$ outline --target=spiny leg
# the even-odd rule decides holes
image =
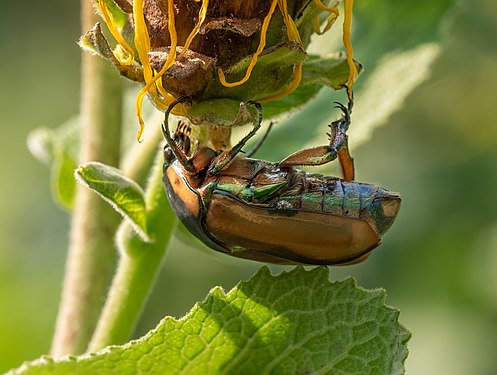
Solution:
[[[245,145],[247,141],[255,135],[261,126],[262,120],[262,107],[260,103],[249,101],[248,104],[253,104],[256,108],[258,112],[258,119],[252,130],[244,137],[233,147],[229,150],[222,153],[217,157],[215,158],[208,171],[208,173],[212,175],[216,174],[226,166],[241,150]]]
[[[348,107],[346,107],[340,103],[335,102],[337,108],[342,109],[342,118],[332,122],[329,126],[331,130],[329,134],[330,141],[328,145],[318,146],[305,149],[296,152],[286,158],[279,163],[279,167],[306,166],[311,166],[322,165],[332,161],[338,157],[344,174],[345,179],[354,179],[354,170],[353,161],[348,151],[348,138],[346,133],[351,122],[350,113],[352,109],[353,102],[349,100]]]
[[[347,109],[341,103],[336,103],[338,107],[344,112],[345,121],[341,123],[338,119],[338,129],[335,137],[330,137],[330,147],[334,147],[337,152],[338,159],[341,167],[343,178],[346,180],[354,180],[355,176],[355,170],[353,158],[351,157],[348,146],[348,137],[346,133],[351,122],[350,115],[352,111],[353,104],[353,100],[349,100]],[[333,122],[330,126],[332,130],[331,134],[333,135]]]

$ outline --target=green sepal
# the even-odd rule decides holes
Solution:
[[[251,100],[268,97],[279,93],[286,84],[290,83],[293,77],[293,68],[295,64],[303,63],[307,56],[304,50],[295,42],[285,42],[276,46],[266,49],[258,58],[257,62],[252,71],[249,78],[244,84],[233,87],[226,87],[221,84],[218,77],[208,85],[202,99],[208,99],[213,97],[218,98],[236,98],[238,101],[243,100]],[[240,61],[224,71],[225,77],[228,82],[238,81],[244,77],[251,61],[253,55],[250,55]]]
[[[310,43],[311,37],[314,33],[313,23],[316,17],[320,17],[321,21],[325,20],[329,15],[329,13],[318,8],[313,0],[309,2],[305,2],[305,8],[302,13],[301,16],[296,19],[296,24],[300,37],[305,47]],[[322,4],[328,7],[330,7],[338,5],[338,1],[334,0],[321,0]]]
[[[195,124],[206,125],[213,125],[221,127],[233,127],[245,125],[249,123],[253,123],[257,116],[255,108],[237,100],[229,99],[213,99],[194,103],[190,109],[188,115],[189,119]]]
[[[324,85],[336,90],[343,89],[349,78],[349,67],[346,58],[341,54],[332,54],[334,55],[322,56],[312,55],[307,57],[303,64],[303,74],[300,84],[295,91],[278,100],[268,102],[263,104],[263,111],[264,119],[269,119],[286,112],[299,108],[313,98]],[[196,124],[214,124],[218,126],[229,127],[247,124],[248,115],[243,112],[247,109],[240,106],[240,100],[225,97],[220,99],[208,99],[200,102],[194,103],[190,110],[188,117]],[[237,91],[242,90],[237,94],[247,96],[247,100],[265,96],[263,85],[258,92],[255,87],[250,87],[256,69],[265,69],[264,73],[260,72],[261,76],[268,73],[267,67],[269,63],[264,67],[264,57],[270,56],[276,60],[269,60],[277,65],[282,63],[278,60],[287,58],[292,64],[298,62],[297,53],[285,44],[274,51],[274,54],[265,55],[259,59],[249,81],[242,85],[234,88],[223,88],[226,92],[226,96],[230,96]],[[362,64],[355,62],[358,72],[362,71]],[[244,63],[243,68],[247,68],[248,60],[242,60]],[[242,71],[242,63],[235,65]],[[274,87],[267,93],[268,95],[274,93]],[[217,89],[221,91],[220,83],[216,83]],[[259,78],[264,82],[271,82],[270,80]],[[289,57],[294,53],[293,60]]]
[[[100,23],[96,23],[93,28],[88,31],[80,37],[79,42],[80,47],[90,52],[91,53],[96,54],[103,58],[111,61],[115,64],[118,64],[118,62],[114,55],[110,46],[107,40],[103,34],[101,28]]]
[[[119,213],[130,222],[133,228],[140,236],[146,242],[150,241],[147,229],[147,214],[144,193],[141,187],[135,182],[124,175],[116,168],[96,162],[91,162],[81,166],[76,170],[75,174],[78,181],[95,192],[107,202]]]
[[[99,56],[112,62],[121,75],[133,81],[144,83],[143,73],[143,69],[141,65],[135,62],[129,65],[121,65],[115,56],[110,46],[101,29],[100,23],[96,23],[93,27],[82,36],[80,38],[78,42],[81,48]]]

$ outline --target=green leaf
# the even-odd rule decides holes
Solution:
[[[99,23],[96,23],[93,28],[88,31],[82,36],[80,37],[79,42],[80,47],[89,52],[98,55],[103,58],[112,61],[115,65],[119,64],[113,53],[111,48],[107,40],[103,34]]]
[[[100,24],[96,23],[91,30],[87,31],[83,36],[81,36],[78,43],[82,49],[99,56],[112,62],[121,75],[133,81],[139,82],[143,82],[143,68],[138,64],[136,62],[130,65],[124,65],[120,64],[110,46],[109,43],[102,32]]]
[[[384,304],[385,294],[383,290],[365,290],[356,286],[353,279],[329,283],[327,268],[321,267],[306,271],[302,266],[273,277],[264,266],[248,282],[241,282],[226,295],[219,287],[212,289],[205,301],[196,305],[185,318],[177,320],[167,316],[155,329],[140,339],[121,346],[109,347],[95,354],[56,360],[45,358],[26,364],[12,374],[135,374],[139,373],[162,374],[338,374],[400,374],[404,372],[403,362],[407,356],[406,344],[411,334],[398,322],[398,311]]]
[[[27,145],[29,150],[33,156],[41,162],[45,164],[50,164],[54,157],[54,135],[53,130],[45,128],[38,128],[29,133],[27,140]]]
[[[310,55],[303,65],[303,74],[301,82],[297,89],[290,94],[278,100],[263,104],[264,118],[269,119],[289,111],[294,110],[302,106],[318,94],[323,86],[327,86],[336,90],[342,89],[347,82],[349,73],[349,68],[346,58],[339,54],[327,56]],[[362,65],[356,62],[358,72],[362,72]]]
[[[293,68],[294,64],[303,63],[306,58],[306,54],[299,45],[294,42],[286,42],[267,49],[259,56],[257,63],[254,67],[247,82],[242,85],[229,88],[229,90],[224,86],[217,79],[212,81],[207,88],[203,97],[225,97],[235,99],[238,103],[241,99],[250,100],[257,98],[262,98],[277,94],[293,77]],[[237,81],[244,77],[251,62],[252,56],[248,56],[232,66],[225,71],[226,78],[228,82]]]
[[[346,58],[340,54],[328,56],[309,56],[303,66],[303,75],[301,84],[318,84],[321,86],[327,86],[337,90],[342,89],[347,82],[349,77],[349,66]],[[359,73],[362,71],[362,65],[356,61],[355,64]]]
[[[149,241],[147,229],[147,214],[143,190],[137,183],[122,174],[121,170],[96,162],[91,162],[81,166],[77,169],[75,174],[78,181],[97,193],[125,218],[129,220],[135,230],[145,241]]]
[[[349,140],[353,154],[355,148],[368,141],[374,129],[387,123],[389,117],[399,109],[412,91],[428,78],[432,64],[442,50],[440,42],[441,37],[440,26],[446,24],[449,9],[454,5],[455,0],[443,0],[439,2],[427,4],[410,0],[399,2],[383,0],[372,2],[358,2],[354,4],[353,38],[354,56],[365,67],[354,87],[355,102],[349,133]],[[340,111],[333,108],[333,101],[346,101],[345,94],[338,95],[330,90],[324,89],[318,93],[315,100],[309,102],[302,111],[284,122],[278,123],[274,128],[267,142],[272,144],[270,148],[262,148],[259,157],[277,161],[293,152],[303,148],[327,143],[326,133],[328,124],[340,117]],[[341,23],[340,18],[329,33],[315,39],[311,45],[313,51],[320,53],[331,53],[337,51],[337,43],[333,43],[333,31]],[[273,112],[273,106],[280,103],[269,103],[264,105],[264,114]],[[299,95],[300,86],[295,93]]]
[[[304,105],[317,95],[322,88],[322,86],[315,84],[301,84],[290,94],[278,100],[269,102],[263,104],[263,115],[265,119],[269,119],[293,110],[295,110]]]
[[[69,211],[71,211],[73,207],[76,193],[76,183],[74,175],[74,171],[78,166],[77,161],[69,155],[68,151],[62,147],[56,149],[54,160],[52,164],[51,179],[51,187],[56,201],[64,208]]]
[[[72,209],[75,195],[76,183],[74,176],[74,171],[78,165],[79,141],[79,117],[77,116],[68,120],[56,129],[39,128],[29,134],[27,143],[30,150],[33,155],[42,162],[50,165],[51,171],[50,181],[53,198],[60,206],[69,211]]]
[[[350,127],[349,138],[351,147],[356,147],[370,140],[375,128],[385,124],[390,116],[401,108],[407,98],[414,89],[429,78],[432,64],[440,54],[441,48],[437,43],[427,43],[406,51],[399,51],[389,54],[379,61],[377,66],[364,83],[361,90],[358,94],[353,117],[354,125]],[[336,118],[330,116],[322,128]]]

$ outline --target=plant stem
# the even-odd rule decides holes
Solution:
[[[131,335],[145,303],[153,287],[156,278],[160,270],[170,237],[176,225],[176,218],[166,198],[162,181],[162,171],[163,159],[160,153],[153,168],[146,192],[147,224],[151,242],[146,243],[136,234],[128,223],[124,222],[118,232],[118,246],[120,250],[120,259],[117,272],[115,276],[103,311],[88,350],[90,352],[94,352],[106,346],[113,344],[120,344],[126,342]]]
[[[51,352],[55,356],[81,353],[85,351],[95,328],[114,269],[116,255],[113,237],[121,218],[100,198],[86,187],[78,186],[71,228],[69,250],[61,302]],[[80,162],[99,161],[109,165],[117,166],[119,162],[121,115],[122,103],[122,84],[112,66],[99,58],[83,52],[82,63],[81,121],[82,129]],[[86,32],[97,20],[91,2],[87,0],[81,0],[82,27]]]

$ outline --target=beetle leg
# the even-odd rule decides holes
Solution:
[[[338,157],[342,172],[343,178],[346,180],[354,180],[355,178],[355,173],[354,160],[351,156],[348,149],[348,148],[347,144],[346,146],[342,147],[338,153]]]
[[[208,170],[208,174],[215,175],[221,170],[229,163],[233,160],[233,159],[241,150],[245,145],[247,141],[255,135],[261,126],[262,120],[262,108],[261,104],[257,102],[250,101],[246,103],[253,104],[256,108],[258,112],[258,119],[252,130],[244,137],[233,147],[230,150],[223,152],[213,160]]]
[[[338,157],[342,172],[343,178],[346,180],[354,180],[355,176],[355,170],[353,158],[351,156],[348,147],[348,137],[347,137],[342,147],[338,152]],[[348,105],[346,109],[349,117],[347,127],[344,131],[347,131],[350,124],[350,114],[351,114],[354,102],[352,96],[352,100],[349,100]],[[341,107],[342,111],[344,110],[342,105]]]
[[[170,134],[169,126],[168,121],[170,113],[175,106],[180,103],[187,101],[189,99],[186,97],[181,97],[171,103],[165,113],[165,118],[164,122],[162,126],[162,131],[165,139],[166,139],[168,151],[170,150],[186,170],[193,173],[197,171],[189,159],[185,152],[173,139]],[[166,155],[166,147],[164,152]]]
[[[338,157],[344,180],[354,180],[355,176],[355,170],[353,158],[351,156],[348,147],[348,137],[346,133],[350,124],[350,114],[352,111],[353,101],[349,101],[347,109],[341,103],[336,103],[343,113],[346,121],[340,122],[340,120],[334,123],[338,123],[337,136],[333,137],[330,137],[330,148],[334,148],[337,152],[335,158]],[[333,122],[330,126],[333,135]],[[343,116],[341,120],[344,120]]]
[[[296,166],[314,166],[326,164],[338,158],[340,162],[345,179],[354,179],[354,169],[353,160],[350,155],[348,149],[348,140],[347,131],[351,120],[350,115],[352,108],[353,102],[350,101],[347,108],[340,103],[336,102],[336,107],[342,110],[342,117],[329,125],[331,132],[328,134],[330,141],[328,145],[318,146],[309,148],[295,152],[279,163],[280,168]]]

